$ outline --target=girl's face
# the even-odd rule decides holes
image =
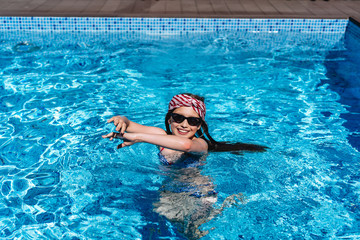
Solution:
[[[184,137],[191,139],[195,136],[196,132],[201,128],[201,125],[197,126],[193,126],[189,124],[187,119],[186,119],[180,123],[175,122],[172,116],[169,120],[169,124],[173,135]],[[199,115],[194,111],[192,107],[181,107],[174,110],[173,113],[181,115],[188,118],[190,117],[199,118]]]

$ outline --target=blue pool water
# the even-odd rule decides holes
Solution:
[[[117,143],[102,139],[101,135],[115,129],[105,121],[112,116],[122,114],[139,123],[164,128],[164,119],[168,102],[175,93],[188,92],[206,96],[207,120],[211,135],[219,141],[238,141],[266,145],[270,149],[264,153],[210,153],[198,173],[214,185],[219,197],[214,207],[219,209],[226,198],[234,194],[242,193],[246,201],[228,205],[220,215],[201,225],[201,230],[210,232],[202,239],[360,239],[359,114],[359,95],[360,72],[358,67],[360,54],[357,37],[335,33],[293,33],[225,32],[196,34],[179,37],[166,37],[155,40],[140,35],[105,33],[53,33],[12,35],[7,32],[0,32],[0,238],[8,239],[186,239],[176,224],[153,211],[153,204],[159,201],[159,191],[169,174],[157,157],[158,149],[154,146],[142,143],[116,151]]]

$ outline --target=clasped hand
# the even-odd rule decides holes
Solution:
[[[128,146],[132,145],[136,142],[131,141],[129,137],[128,139],[126,135],[130,135],[127,133],[125,133],[126,129],[127,129],[128,125],[123,117],[119,116],[114,116],[116,117],[113,117],[106,122],[110,123],[113,122],[116,128],[114,129],[119,132],[112,132],[102,136],[102,138],[109,138],[110,142],[111,141],[115,138],[122,139],[124,142],[118,145],[117,148],[118,149]]]

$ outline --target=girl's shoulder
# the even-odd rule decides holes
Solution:
[[[196,138],[192,139],[208,145],[209,144],[207,140],[203,138],[199,137],[200,138]]]
[[[195,141],[196,141],[202,145],[203,147],[203,149],[204,147],[207,151],[209,147],[209,143],[206,139],[200,138],[196,138],[192,140]]]

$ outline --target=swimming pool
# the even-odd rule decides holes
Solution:
[[[290,20],[166,19],[101,19],[67,18],[1,18],[0,49],[0,183],[0,234],[1,238],[37,239],[185,239],[175,224],[153,211],[153,204],[159,200],[159,190],[169,175],[159,161],[156,147],[146,144],[139,144],[116,151],[116,143],[101,139],[101,135],[114,129],[106,120],[116,114],[122,114],[139,123],[162,127],[168,102],[175,93],[190,92],[205,96],[208,109],[207,118],[211,134],[215,139],[263,144],[271,148],[266,153],[246,153],[239,155],[228,153],[212,153],[208,155],[205,164],[199,168],[201,175],[211,180],[218,193],[217,209],[232,194],[243,193],[247,202],[229,205],[222,214],[202,225],[201,229],[210,232],[202,239],[360,239],[359,226],[359,115],[359,30],[355,24],[346,20]]]

